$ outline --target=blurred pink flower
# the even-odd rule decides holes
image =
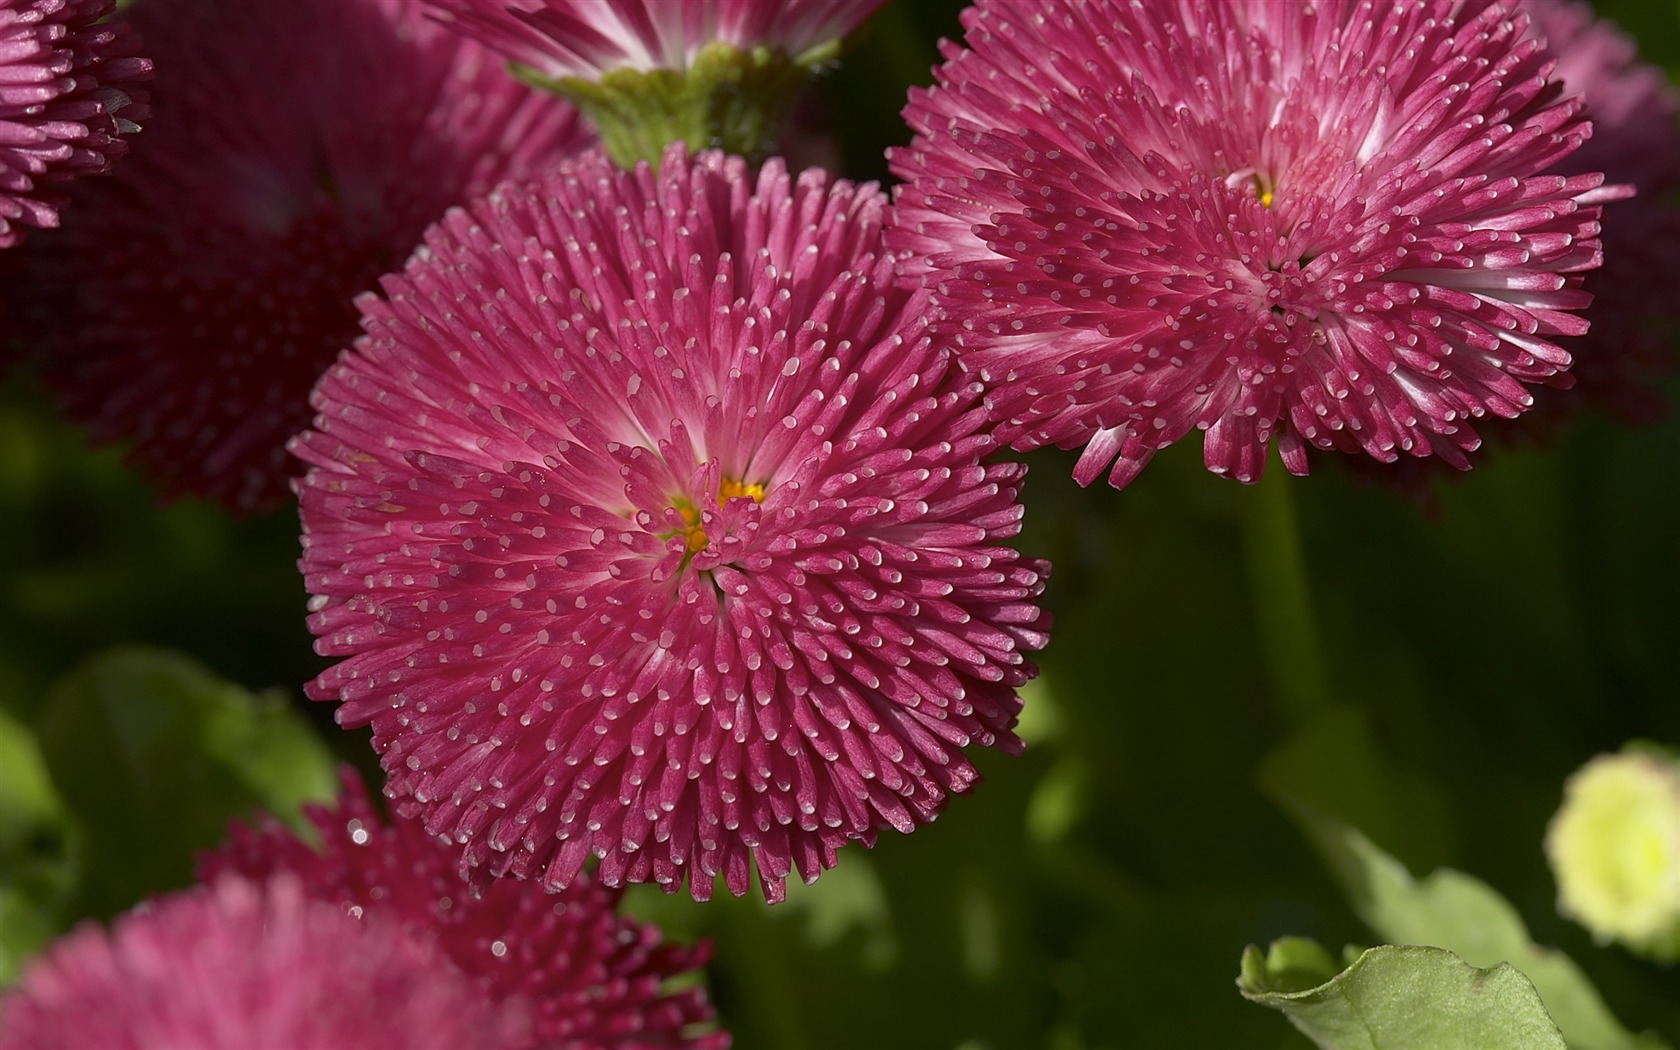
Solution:
[[[704,45],[719,42],[743,49],[761,47],[797,58],[810,50],[839,40],[862,22],[885,0],[565,0],[427,0],[443,19],[549,80],[575,76],[591,80],[613,70],[685,69]]]
[[[459,850],[411,820],[381,821],[354,771],[343,771],[344,793],[335,806],[312,806],[305,811],[321,842],[313,847],[270,818],[254,828],[235,826],[226,845],[200,858],[199,875],[206,883],[231,873],[250,878],[295,875],[311,897],[345,907],[354,915],[394,917],[419,937],[435,939],[442,952],[495,1002],[528,1003],[534,1021],[531,1045],[556,1050],[721,1050],[730,1044],[727,1034],[707,1029],[715,1019],[702,988],[665,992],[665,981],[704,964],[709,950],[664,944],[658,929],[615,914],[620,894],[583,875],[556,895],[527,880],[497,880],[475,894],[456,872]]]
[[[199,494],[244,511],[272,507],[287,498],[285,441],[309,422],[307,390],[356,333],[354,297],[407,257],[423,232],[447,208],[507,178],[532,176],[581,147],[583,131],[569,105],[511,82],[488,53],[431,23],[415,0],[291,0],[248,4],[216,0],[145,0],[131,13],[159,69],[145,142],[112,178],[81,186],[78,219],[32,254],[14,301],[67,411],[105,441],[131,439],[133,459],[170,495]]]
[[[1125,486],[1159,449],[1201,428],[1206,467],[1248,482],[1258,477],[1273,438],[1289,471],[1305,473],[1308,447],[1361,451],[1381,460],[1434,455],[1461,467],[1479,443],[1472,419],[1517,416],[1534,402],[1527,384],[1556,382],[1571,362],[1556,340],[1585,332],[1580,274],[1600,263],[1596,202],[1616,196],[1597,174],[1551,175],[1588,133],[1577,101],[1563,101],[1542,45],[1527,39],[1525,19],[1504,6],[1434,0],[1394,3],[1008,2],[983,0],[964,14],[968,48],[948,43],[935,88],[913,91],[905,113],[916,139],[890,156],[901,185],[890,245],[911,252],[904,275],[930,288],[965,365],[985,383],[999,438],[1016,448],[1085,446],[1073,476]]]
[[[1610,21],[1594,18],[1588,5],[1562,0],[1531,0],[1524,6],[1559,63],[1556,72],[1568,94],[1582,94],[1594,135],[1557,169],[1566,174],[1601,170],[1612,182],[1630,184],[1638,190],[1634,199],[1607,205],[1603,221],[1604,267],[1586,276],[1584,287],[1595,299],[1586,316],[1592,326],[1586,335],[1561,342],[1577,359],[1570,373],[1579,384],[1579,394],[1548,398],[1547,409],[1567,410],[1589,402],[1630,423],[1650,423],[1666,410],[1654,383],[1675,366],[1680,317],[1673,292],[1673,275],[1680,272],[1680,211],[1675,198],[1680,182],[1680,97],[1658,67],[1638,61],[1635,44]]]
[[[56,184],[77,176],[104,173],[128,147],[123,135],[136,129],[132,122],[145,116],[144,97],[134,86],[150,77],[151,61],[136,56],[139,45],[123,20],[111,18],[116,0],[0,0],[0,248],[15,245],[25,233],[21,226],[57,227],[62,199]]]
[[[416,1050],[509,1050],[527,1043],[527,1019],[517,1002],[492,1005],[425,942],[411,937],[395,921],[353,919],[338,905],[313,900],[289,877],[263,885],[229,877],[212,885],[152,901],[116,919],[109,931],[89,923],[66,935],[26,967],[20,983],[0,997],[0,1050],[177,1050],[188,1047],[249,1047],[342,1050],[394,1047]]]
[[[843,844],[933,820],[946,797],[977,779],[962,747],[1020,748],[1011,728],[1048,619],[1035,604],[1048,568],[1005,545],[1019,531],[1021,464],[993,461],[977,388],[925,332],[925,295],[897,289],[881,242],[885,195],[809,170],[795,180],[773,159],[753,182],[745,162],[713,152],[691,159],[673,147],[659,171],[618,172],[592,155],[531,191],[503,190],[436,226],[410,264],[363,304],[366,335],[316,387],[317,425],[292,446],[312,466],[301,487],[305,573],[320,653],[345,658],[312,683],[311,696],[342,699],[341,725],[371,725],[399,808],[465,845],[463,865],[567,886],[595,853],[601,882],[652,881],[705,898],[719,873],[732,893],[745,893],[754,862],[767,897],[779,899],[790,870],[814,880]]]

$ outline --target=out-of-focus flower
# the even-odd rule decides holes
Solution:
[[[1159,449],[1201,428],[1205,464],[1214,472],[1254,481],[1273,438],[1289,471],[1305,473],[1308,447],[1362,451],[1381,460],[1433,454],[1462,467],[1479,442],[1472,419],[1520,414],[1533,403],[1526,384],[1556,381],[1571,361],[1556,339],[1585,332],[1580,273],[1600,263],[1595,201],[1611,195],[1598,175],[1550,175],[1587,135],[1578,100],[1563,101],[1542,45],[1526,38],[1525,18],[1503,7],[1475,2],[1149,3],[984,0],[964,14],[968,48],[947,45],[936,88],[913,91],[905,113],[917,137],[890,157],[902,185],[889,244],[910,251],[904,274],[930,288],[967,367],[983,380],[1000,439],[1017,448],[1085,446],[1074,477],[1125,486]]]
[[[306,812],[321,842],[315,848],[270,818],[254,828],[235,826],[226,845],[200,858],[199,877],[207,883],[230,873],[257,880],[285,874],[299,878],[310,896],[347,908],[354,915],[395,917],[420,937],[434,937],[445,955],[493,1000],[529,1004],[534,1021],[532,1045],[559,1050],[655,1050],[661,1048],[720,1050],[729,1045],[728,1035],[708,1029],[714,1018],[702,988],[665,992],[664,981],[704,964],[708,951],[664,944],[658,929],[615,914],[620,894],[583,875],[558,894],[549,894],[532,881],[502,879],[474,893],[456,871],[459,850],[425,831],[417,821],[398,818],[387,825],[375,812],[359,777],[346,769],[343,794],[335,806],[311,806]]]
[[[156,900],[117,919],[109,931],[89,923],[63,938],[27,966],[19,984],[0,999],[0,1049],[9,1050],[178,1050],[185,1047],[306,1047],[312,1050],[365,1050],[369,1047],[509,1050],[528,1043],[528,1020],[517,1001],[496,1008],[427,943],[408,934],[399,923],[371,917],[359,922],[338,905],[313,900],[295,880],[281,878],[265,885],[228,877],[209,887]]]
[[[151,60],[137,56],[139,45],[123,20],[111,18],[116,0],[0,0],[0,249],[18,243],[26,227],[57,227],[62,197],[55,184],[79,176],[104,173],[128,145],[122,136],[137,129],[133,122],[145,116],[144,98],[135,86],[151,76]]]
[[[1638,953],[1668,962],[1680,956],[1680,759],[1664,749],[1636,743],[1618,753],[1597,756],[1567,781],[1563,804],[1548,828],[1545,849],[1559,888],[1559,911],[1579,922],[1602,941],[1617,940]]]
[[[1675,367],[1680,318],[1673,291],[1673,276],[1680,270],[1680,98],[1661,69],[1637,60],[1636,44],[1609,21],[1595,18],[1587,5],[1566,0],[1529,0],[1525,8],[1534,20],[1534,29],[1558,58],[1557,74],[1567,93],[1583,95],[1594,135],[1556,170],[1566,174],[1601,170],[1610,181],[1636,187],[1635,198],[1606,206],[1603,222],[1604,267],[1586,276],[1584,287],[1595,298],[1586,315],[1592,326],[1586,336],[1561,342],[1576,358],[1570,374],[1578,381],[1578,393],[1546,398],[1547,405],[1563,410],[1590,403],[1629,423],[1653,423],[1666,409],[1653,383]]]
[[[220,0],[137,0],[131,16],[159,67],[145,142],[111,178],[79,184],[77,221],[34,246],[14,303],[67,410],[103,440],[132,439],[133,457],[169,495],[198,494],[245,511],[273,506],[287,498],[285,441],[309,422],[307,390],[356,333],[354,298],[409,255],[425,228],[447,209],[505,178],[533,176],[581,146],[580,121],[565,103],[510,82],[489,53],[430,22],[415,0],[289,0],[283,3],[227,3]]]
[[[696,150],[713,146],[754,157],[768,151],[785,116],[810,75],[837,58],[841,39],[869,16],[884,0],[478,0],[429,0],[443,19],[510,57],[515,75],[568,97],[594,122],[610,155],[624,167],[644,159],[656,164],[666,144],[681,141]]]
[[[795,180],[773,159],[753,182],[745,161],[712,153],[691,159],[677,146],[658,171],[619,172],[592,156],[530,191],[504,190],[436,226],[407,268],[362,303],[367,334],[316,387],[317,425],[292,446],[312,466],[301,485],[305,574],[319,652],[345,658],[311,684],[311,696],[343,700],[341,724],[371,724],[398,807],[464,844],[463,866],[567,885],[595,853],[601,882],[652,881],[705,898],[720,873],[731,892],[745,893],[754,862],[767,897],[779,899],[790,870],[814,880],[843,843],[916,827],[977,778],[964,746],[1020,747],[1011,727],[1048,620],[1035,603],[1048,568],[1005,545],[1019,529],[1021,464],[993,462],[978,389],[926,333],[924,294],[896,288],[881,238],[886,196],[811,169]]]

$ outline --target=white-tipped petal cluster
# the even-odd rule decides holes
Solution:
[[[305,573],[320,652],[342,659],[313,684],[312,696],[342,700],[341,723],[372,726],[398,805],[463,844],[465,865],[565,885],[594,854],[602,882],[649,881],[707,896],[717,875],[742,894],[754,863],[772,899],[791,871],[813,880],[844,843],[922,824],[977,777],[963,748],[1020,746],[1011,729],[1047,620],[1035,603],[1047,569],[1006,545],[1019,529],[1021,465],[994,461],[977,388],[926,332],[924,295],[895,288],[882,240],[885,195],[811,170],[795,180],[774,160],[754,179],[744,161],[712,152],[691,160],[676,146],[658,171],[621,172],[592,157],[530,189],[506,189],[438,224],[406,269],[363,303],[365,336],[316,387],[317,426],[293,444],[310,469],[301,487]]]

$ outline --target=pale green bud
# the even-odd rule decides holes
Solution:
[[[1544,845],[1559,887],[1559,911],[1588,928],[1600,941],[1618,941],[1636,953],[1664,961],[1680,957],[1680,759],[1665,749],[1635,742],[1619,753],[1597,756],[1566,781],[1564,802],[1549,827]]]

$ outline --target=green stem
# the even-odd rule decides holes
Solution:
[[[1331,693],[1310,592],[1291,489],[1296,481],[1275,462],[1259,483],[1240,493],[1240,529],[1256,626],[1270,688],[1276,706],[1287,723],[1296,727],[1331,706]]]

